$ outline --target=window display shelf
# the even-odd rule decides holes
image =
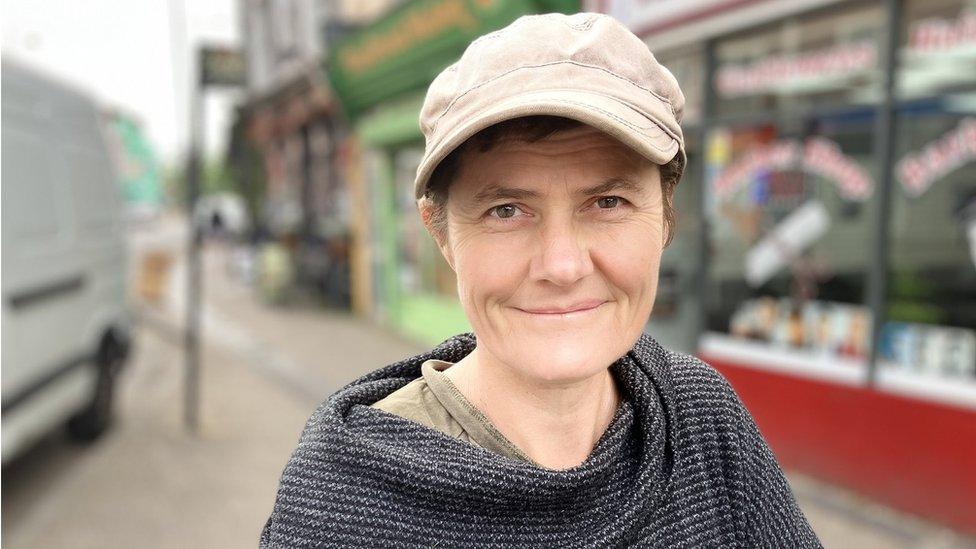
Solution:
[[[777,346],[764,342],[747,340],[716,332],[706,332],[699,339],[699,355],[707,359],[711,357],[777,373],[804,377],[854,386],[863,385],[867,363],[862,359],[843,357],[801,349]]]
[[[976,410],[976,379],[970,379],[955,377],[944,377],[928,374],[899,370],[887,366],[881,362],[881,369],[878,373],[877,388],[883,391],[904,396],[923,399],[945,404]]]
[[[699,340],[699,354],[704,360],[715,359],[770,372],[858,387],[866,384],[867,368],[865,360],[843,357],[800,349],[774,346],[763,342],[745,340],[716,332],[706,332]],[[976,380],[959,377],[943,377],[930,374],[900,370],[889,364],[881,363],[876,386],[879,391],[946,405],[976,410]]]

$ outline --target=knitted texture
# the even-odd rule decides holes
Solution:
[[[786,479],[748,412],[724,377],[700,360],[664,349],[648,335],[643,333],[630,351],[610,366],[625,395],[612,421],[585,462],[568,470],[548,470],[480,448],[396,415],[368,406],[421,375],[421,363],[430,358],[456,362],[475,349],[475,335],[467,332],[448,339],[429,352],[383,367],[355,380],[329,397],[311,416],[282,475],[274,508],[261,534],[260,545],[267,548],[356,547],[822,547],[796,503]]]

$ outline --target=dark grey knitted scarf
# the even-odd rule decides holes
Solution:
[[[585,463],[564,471],[545,469],[491,452],[369,405],[421,375],[421,363],[430,358],[456,362],[473,350],[476,338],[470,332],[450,338],[428,352],[379,369],[356,380],[329,397],[308,420],[297,447],[284,470],[273,511],[261,534],[260,547],[674,547],[821,547],[797,504],[786,479],[746,409],[723,377],[697,359],[668,351],[644,333],[630,351],[610,367],[625,392],[625,400]]]

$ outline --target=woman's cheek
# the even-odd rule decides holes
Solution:
[[[472,238],[456,248],[458,284],[464,298],[465,292],[468,300],[480,311],[493,303],[503,301],[513,293],[518,284],[520,269],[518,265],[520,254],[515,242],[507,242],[495,235]]]
[[[594,253],[599,257],[598,263],[603,266],[604,273],[612,284],[624,291],[632,299],[637,299],[648,290],[648,286],[656,285],[662,250],[659,235],[654,233],[642,224],[616,233],[606,232],[607,240],[599,243]]]

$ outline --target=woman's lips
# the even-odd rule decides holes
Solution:
[[[561,317],[580,316],[596,309],[607,301],[604,300],[588,300],[563,308],[549,307],[534,309],[517,309],[523,312],[531,315],[543,317]]]

